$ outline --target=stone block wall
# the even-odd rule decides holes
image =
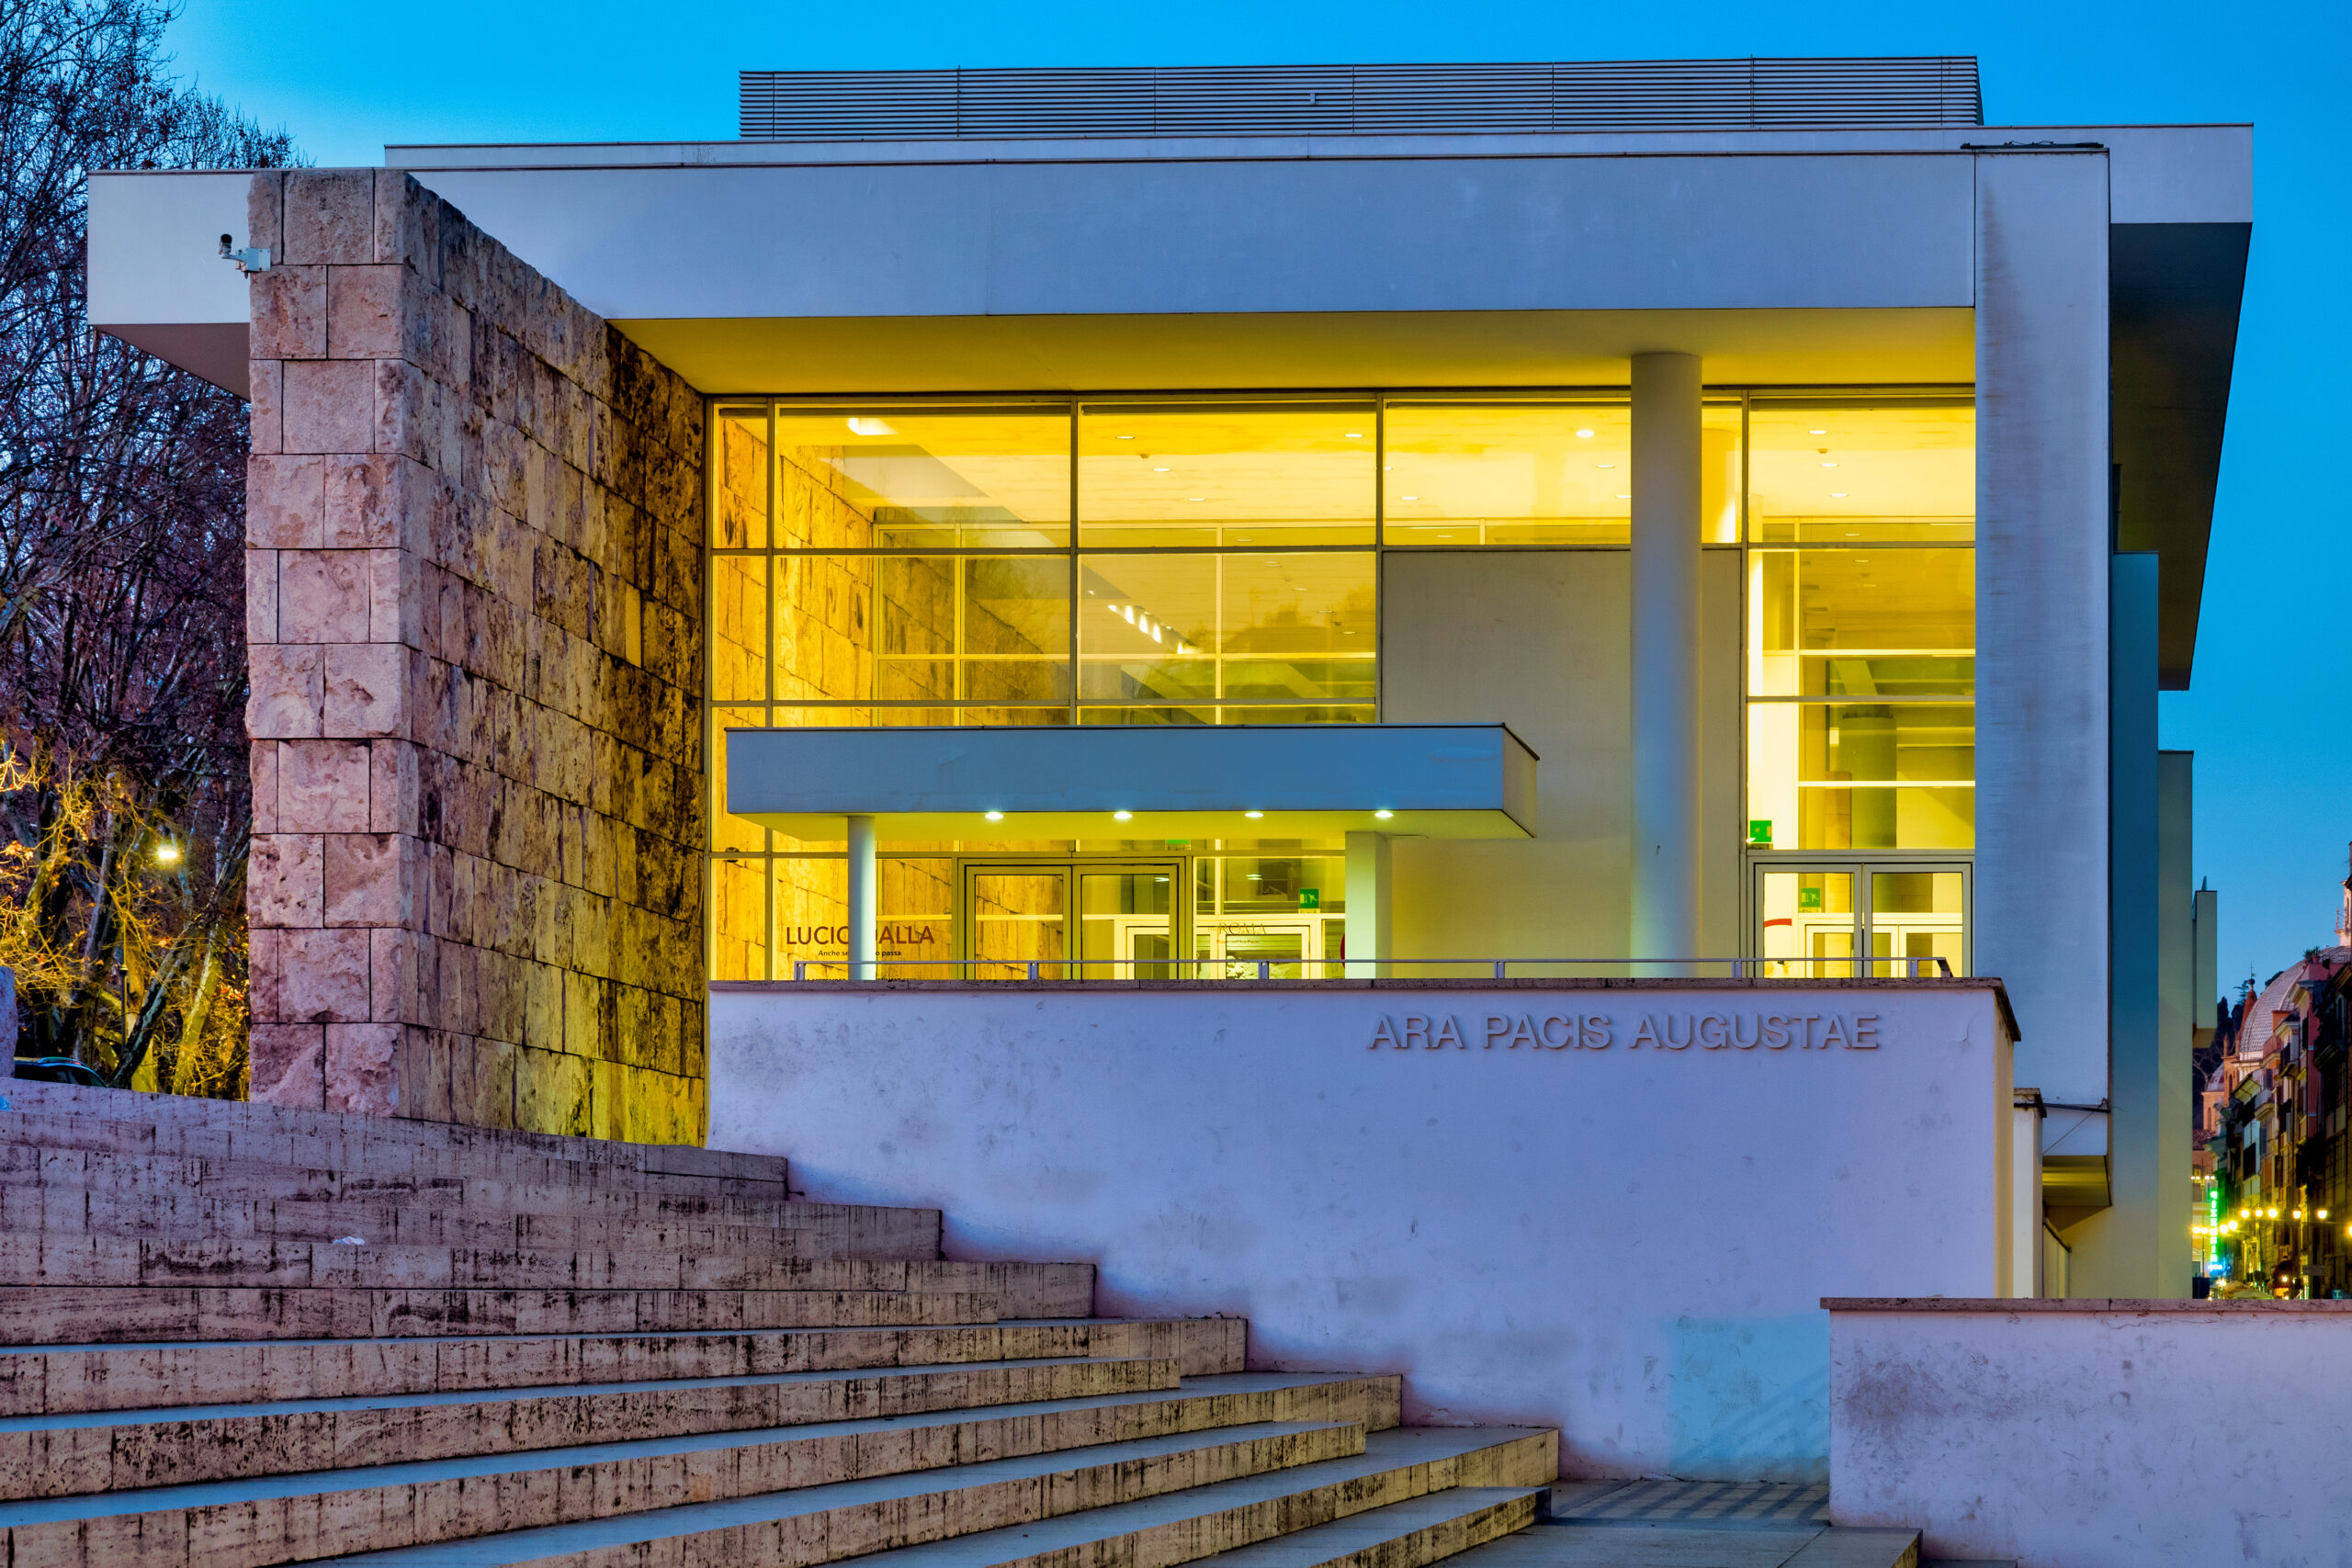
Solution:
[[[249,243],[270,247],[275,264],[251,280],[253,421],[247,559],[255,834],[251,874],[254,1098],[283,1105],[656,1142],[700,1142],[707,1127],[702,887],[704,767],[700,732],[703,407],[692,389],[401,171],[273,170],[253,178]]]

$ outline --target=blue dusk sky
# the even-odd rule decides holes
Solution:
[[[2220,891],[2222,976],[2265,977],[2330,935],[2352,829],[2352,727],[2334,705],[2352,658],[2352,523],[2344,496],[2323,490],[2322,461],[2346,463],[2346,434],[2329,435],[2327,367],[2352,364],[2352,159],[2346,158],[2342,56],[2352,40],[2352,7],[2337,4],[1988,3],[1961,7],[1848,4],[1626,6],[1231,3],[1072,7],[974,4],[640,4],[411,0],[400,6],[286,6],[272,0],[192,0],[167,37],[183,74],[267,125],[283,125],[319,164],[378,164],[385,142],[730,140],[738,69],[1478,61],[1967,53],[1979,57],[1991,124],[2252,122],[2256,126],[2256,224],[2192,692],[2163,697],[2162,743],[2197,751],[2196,871]]]

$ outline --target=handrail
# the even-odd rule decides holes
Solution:
[[[1179,971],[1191,970],[1193,978],[1210,982],[1305,978],[1378,978],[1381,970],[1402,967],[1485,967],[1495,980],[1507,980],[1509,965],[1663,970],[1684,970],[1707,964],[1729,965],[1728,978],[1957,978],[1948,960],[1940,956],[1838,958],[1774,955],[1746,955],[1736,957],[1646,958],[1444,958],[1285,960],[1182,959],[876,959],[856,962],[856,968],[944,968],[964,972],[951,977],[1038,981],[1090,978],[1086,970],[1109,968],[1111,980],[1179,978]],[[811,967],[849,970],[854,961],[844,959],[793,960],[793,983],[808,983]],[[1863,973],[1798,975],[1787,971],[1808,967],[1817,970],[1838,966]],[[1272,974],[1277,967],[1302,971],[1311,967],[1338,972],[1316,976]],[[1023,969],[1026,972],[1010,976],[975,976],[974,969]],[[1920,966],[1931,964],[1937,973],[1924,976]],[[1234,971],[1254,964],[1254,976]],[[1222,975],[1204,976],[1201,970],[1222,969]],[[880,978],[846,975],[829,978]]]

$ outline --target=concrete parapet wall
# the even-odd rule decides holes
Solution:
[[[402,173],[360,169],[271,171],[253,176],[249,243],[270,248],[276,265],[251,278],[253,408],[247,568],[255,830],[251,879],[254,1097],[286,1106],[651,1142],[700,1142],[703,1127],[701,625],[702,403],[688,386]]]
[[[1923,1530],[1923,1551],[1938,1558],[2014,1558],[2021,1568],[2198,1568],[2222,1563],[2312,1564],[2352,1562],[2352,1482],[2341,1460],[2352,1444],[2352,1302],[2036,1301],[1831,1301],[1831,1515],[1838,1526],[1899,1524]]]
[[[1569,1474],[1819,1481],[1828,1464],[1828,1320],[1818,1301],[1848,1281],[1976,1296],[2005,1289],[2011,1029],[1996,982],[1526,982],[1081,986],[722,984],[712,989],[713,1145],[792,1154],[795,1188],[831,1201],[933,1204],[953,1195],[942,1244],[951,1258],[1051,1257],[1096,1262],[1099,1312],[1246,1316],[1253,1368],[1403,1372],[1408,1422],[1559,1425]]]

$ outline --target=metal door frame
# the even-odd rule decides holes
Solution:
[[[1744,898],[1750,949],[1760,957],[1764,951],[1762,921],[1762,876],[1768,873],[1813,873],[1849,874],[1856,878],[1854,921],[1857,952],[1851,960],[1806,960],[1825,964],[1850,961],[1867,977],[1873,964],[1892,962],[1871,955],[1871,878],[1874,873],[1959,873],[1962,876],[1962,972],[1973,975],[1975,936],[1973,857],[1942,859],[1898,851],[1847,852],[1811,851],[1750,854]]]
[[[953,859],[956,894],[954,956],[961,963],[1013,961],[977,960],[972,950],[975,921],[972,917],[971,878],[974,874],[1058,874],[1064,882],[1065,956],[1053,964],[1067,971],[1082,964],[1083,931],[1079,878],[1089,874],[1169,874],[1170,881],[1170,919],[1171,954],[1179,958],[1190,955],[1192,937],[1192,896],[1193,855],[1178,852],[1145,853],[1036,852],[1023,853],[958,855]],[[1091,976],[1080,967],[1075,976],[1066,973],[1058,977],[1120,977],[1116,974]]]

